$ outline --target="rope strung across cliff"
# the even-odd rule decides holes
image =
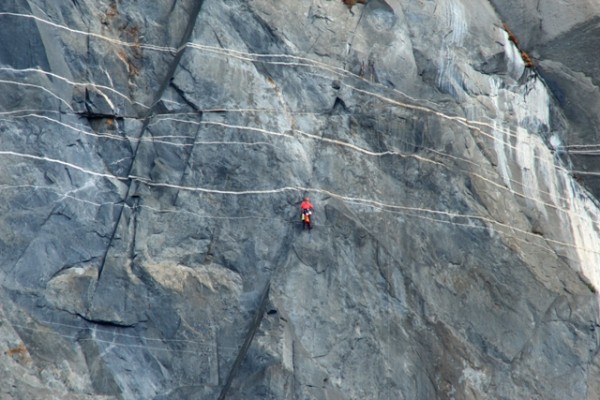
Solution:
[[[268,142],[216,141],[195,141],[191,143],[178,143],[166,140],[167,138],[176,139],[189,139],[189,137],[169,135],[135,138],[130,138],[108,133],[98,133],[90,132],[49,117],[34,114],[18,115],[12,118],[41,118],[60,125],[79,133],[90,136],[130,142],[146,142],[154,144],[162,144],[183,147],[190,147],[198,144],[205,145],[229,144],[242,145],[257,145],[262,144],[276,147]],[[391,150],[380,152],[375,152],[344,141],[323,137],[298,130],[292,130],[294,132],[311,139],[348,148],[369,156],[379,156],[391,155],[412,158],[425,162],[432,163],[450,169],[445,164],[426,157],[415,154],[404,154],[397,150]],[[169,121],[199,125],[218,126],[223,128],[254,132],[270,136],[297,139],[294,135],[265,129],[210,121],[193,121],[169,117],[163,117],[149,125],[155,124],[161,121]],[[545,201],[539,198],[528,196],[524,193],[505,186],[476,172],[452,166],[452,168],[475,176],[497,187],[510,193],[548,207],[565,211],[566,208]],[[482,166],[473,162],[467,158],[450,155],[425,146],[419,146],[423,150],[476,166],[479,171]],[[523,183],[511,178],[510,182],[522,187]],[[485,167],[484,169],[495,175],[496,171]],[[557,170],[567,172],[562,166],[556,166]],[[550,195],[547,191],[541,190],[540,193]],[[567,200],[567,198],[559,196],[561,201]]]
[[[91,82],[76,82],[68,79],[58,74],[43,70],[39,68],[29,68],[19,69],[7,67],[0,67],[0,71],[3,71],[17,73],[32,73],[45,75],[64,82],[74,87],[90,88],[94,89],[114,108],[113,102],[109,99],[107,95],[101,91],[104,90],[114,94],[132,104],[138,105],[149,110],[150,107],[140,102],[132,100],[129,96],[109,86],[98,84]],[[69,104],[69,108],[72,109]]]
[[[156,109],[158,102],[163,95],[177,68],[180,63],[184,51],[186,47],[183,44],[187,42],[191,36],[192,32],[197,20],[198,15],[203,4],[203,0],[199,0],[193,4],[188,14],[189,18],[185,27],[181,41],[182,45],[178,48],[174,55],[173,60],[169,63],[167,71],[155,94],[153,104],[147,109],[147,113],[144,117],[139,137],[143,137],[147,131],[147,126]],[[118,215],[114,223],[114,228],[105,252],[98,270],[97,280],[99,282],[110,250],[112,242],[116,235],[123,213],[124,207],[118,211]],[[133,151],[128,173],[130,176],[135,166],[135,160],[140,146],[136,146]],[[133,182],[128,175],[127,184],[128,182],[127,192],[124,197],[124,201],[130,197]]]
[[[105,36],[70,28],[32,15],[12,13],[0,13],[0,16],[6,16],[30,18],[70,33],[95,37],[113,43],[124,46],[140,46],[145,49],[180,53],[183,48],[189,48],[205,52],[252,62],[261,62],[267,64],[288,66],[292,67],[313,68],[340,76],[359,78],[354,74],[341,68],[304,57],[285,54],[259,54],[203,45],[194,43],[185,43],[177,48],[127,42]],[[380,100],[392,105],[416,111],[428,113],[440,118],[457,123],[475,131],[492,140],[500,143],[508,149],[517,150],[515,145],[487,132],[485,129],[502,133],[510,137],[517,137],[510,129],[501,129],[495,124],[479,121],[470,120],[463,117],[449,115],[417,103],[426,101],[412,99],[414,103],[402,101],[362,88],[347,82],[341,82],[349,89]],[[110,179],[126,180],[132,178],[149,185],[168,187],[176,189],[183,189],[184,185],[171,185],[167,183],[152,183],[141,177],[116,177],[110,174],[100,173],[79,167],[74,164],[47,156],[23,155],[23,157],[48,162],[60,164],[93,175]],[[343,146],[370,156],[394,155],[405,156],[394,151],[376,152],[361,148],[353,144],[323,137],[296,130],[294,132],[312,139]],[[76,86],[88,85],[106,90],[118,96],[128,98],[125,95],[106,86],[89,83],[75,82],[55,74],[37,69],[26,68],[20,72],[44,74]],[[544,205],[572,214],[572,211],[524,194],[505,187],[479,174],[474,174],[478,177],[498,187],[524,198],[540,202]],[[259,128],[206,121],[201,122],[207,124],[219,125],[224,128],[253,131],[275,136],[292,137],[286,133],[274,132]],[[70,107],[64,100],[45,87],[7,80],[2,82],[9,84],[20,84],[42,90]],[[408,155],[426,162],[432,162],[441,166],[447,167],[441,162],[415,155]],[[234,192],[197,188],[208,193],[234,194]],[[255,190],[235,192],[235,194],[252,194]],[[563,166],[557,164],[553,166],[558,170],[567,171]],[[16,156],[19,153],[7,151],[3,154]],[[105,136],[110,139],[125,140],[116,135],[113,137]],[[392,92],[408,98],[405,94],[395,90]],[[155,143],[163,143],[162,140],[147,139]],[[105,134],[88,133],[83,133],[101,137]],[[577,217],[589,219],[589,214],[581,215]],[[216,141],[198,142],[198,144],[211,143],[217,143]],[[450,155],[437,152],[447,157],[456,157]],[[20,71],[13,69],[4,70],[14,72]],[[140,143],[148,138],[139,138]],[[232,142],[245,145],[245,142]],[[370,82],[371,86],[378,85]]]

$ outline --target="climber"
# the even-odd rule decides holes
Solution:
[[[310,201],[309,197],[304,197],[304,199],[300,206],[301,212],[301,219],[303,223],[303,229],[309,228],[309,232],[312,228],[312,215],[314,211],[314,207]]]

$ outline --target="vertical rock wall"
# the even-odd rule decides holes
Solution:
[[[349,7],[338,1],[175,1],[147,4],[116,1],[46,1],[8,2],[0,13],[0,35],[8,45],[0,50],[0,169],[0,208],[0,319],[1,398],[146,399],[535,399],[596,398],[598,394],[598,208],[595,200],[574,179],[565,145],[570,127],[569,111],[525,60],[491,3],[475,0],[414,1],[372,0]],[[315,229],[303,232],[297,207],[305,194],[316,204]]]
[[[596,149],[599,139],[595,128],[599,122],[598,108],[600,96],[600,64],[594,54],[596,50],[595,38],[598,37],[600,26],[600,5],[593,1],[569,2],[546,2],[535,5],[529,2],[516,0],[508,2],[492,1],[505,22],[514,33],[522,49],[530,55],[536,66],[536,70],[544,80],[569,122],[570,128],[563,132],[563,151],[568,152],[574,164],[574,173],[597,197],[599,188],[598,183],[598,162]]]

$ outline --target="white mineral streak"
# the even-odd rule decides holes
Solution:
[[[439,6],[441,15],[440,20],[444,21],[448,24],[447,29],[450,33],[445,39],[443,43],[443,47],[439,53],[439,72],[436,83],[438,87],[445,91],[451,91],[452,82],[458,74],[456,63],[456,53],[455,48],[462,46],[467,29],[467,21],[465,17],[464,7],[459,1],[452,0],[448,2],[441,2]]]
[[[497,169],[508,187],[522,193],[529,207],[534,208],[547,218],[555,214],[549,212],[549,205],[561,210],[558,214],[562,221],[557,225],[565,227],[570,227],[570,231],[554,233],[561,242],[570,243],[580,264],[572,267],[579,268],[596,288],[600,288],[600,228],[598,224],[600,213],[597,203],[576,183],[563,165],[555,158],[553,153],[536,131],[539,126],[550,126],[549,97],[546,87],[538,80],[531,81],[525,95],[500,88],[497,81],[489,79],[498,115],[494,137],[498,163]],[[511,172],[520,174],[522,186],[516,189]],[[505,122],[514,120],[519,126],[510,130]],[[522,127],[526,120],[528,129]]]

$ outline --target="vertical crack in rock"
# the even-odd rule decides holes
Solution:
[[[138,150],[145,134],[149,123],[156,111],[156,107],[158,103],[180,63],[182,56],[187,48],[187,44],[195,26],[198,16],[203,4],[203,0],[194,3],[194,7],[191,11],[189,21],[181,41],[174,58],[168,69],[167,73],[157,92],[153,102],[147,113],[143,118],[143,123],[138,143],[133,151],[132,160],[128,172],[128,187],[124,199],[125,200],[130,196],[133,180],[131,176],[131,172],[135,165]],[[120,208],[115,222],[113,231],[106,247],[106,250],[102,258],[102,261],[98,270],[97,279],[99,282],[106,262],[107,257],[114,239],[117,233],[119,225],[123,215],[125,204],[123,203]]]
[[[360,25],[363,16],[365,11],[365,7],[362,7],[359,18],[354,28],[350,33],[352,34],[347,42],[346,54],[344,58],[343,67],[344,69],[348,69],[347,68],[348,57],[351,55],[350,54],[356,33],[357,30]],[[354,14],[350,8],[350,12],[353,16]]]
[[[553,25],[558,5],[516,0],[506,21],[526,43],[537,30],[537,15],[544,12],[544,31],[537,51],[546,79],[523,73],[522,58],[501,28],[503,22],[485,1],[395,2],[375,0],[353,17],[339,1],[307,2],[256,0],[170,0],[168,4],[79,0],[81,12],[43,0],[29,0],[2,14],[4,46],[0,52],[4,108],[0,129],[2,179],[0,325],[0,398],[221,399],[225,400],[302,399],[599,398],[600,354],[598,350],[598,203],[576,184],[570,156],[591,157],[598,141],[591,118],[561,114],[572,95],[585,94],[586,104],[574,104],[566,111],[592,110],[594,57],[590,57],[596,26],[591,7],[570,7],[586,24],[564,30]],[[315,199],[317,225],[311,235],[301,230],[296,204],[303,193]],[[93,90],[107,79],[123,101]],[[39,9],[41,30],[27,12],[27,4]],[[588,68],[573,76],[563,56],[569,50],[569,65]],[[547,81],[561,91],[553,99],[542,83]],[[59,97],[77,107],[73,114],[57,103]],[[104,24],[119,4],[123,12]],[[114,117],[115,104],[129,113]],[[50,51],[56,64],[43,63]]]
[[[218,398],[218,400],[223,400],[225,399],[233,381],[245,357],[264,316],[269,295],[270,285],[270,279],[266,285],[261,295],[259,304],[255,314],[251,322],[243,343],[235,360],[230,370],[224,385]]]
[[[129,254],[130,260],[133,260],[135,256],[136,241],[138,228],[139,206],[140,198],[137,196],[132,196],[132,202],[131,206],[132,210],[132,216],[133,221],[132,238],[129,244]]]

